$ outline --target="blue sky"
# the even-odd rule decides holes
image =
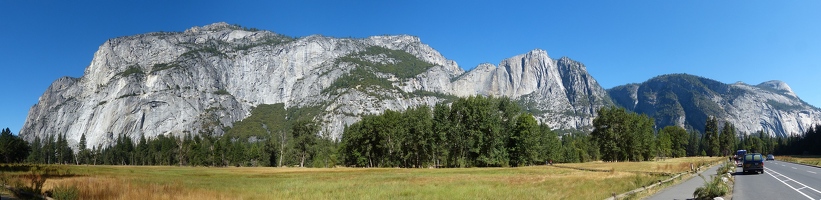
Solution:
[[[802,99],[816,106],[821,106],[821,94],[818,88],[821,68],[821,1],[533,1],[529,2],[495,1],[308,1],[58,1],[0,1],[0,64],[3,82],[0,86],[0,128],[9,127],[15,134],[23,124],[29,109],[52,82],[62,76],[80,77],[99,46],[109,38],[159,31],[182,31],[188,28],[222,21],[298,37],[316,34],[338,37],[362,37],[387,34],[406,34],[419,36],[421,40],[468,70],[483,62],[496,64],[503,59],[538,48],[546,50],[554,58],[566,56],[585,64],[589,72],[606,88],[633,82],[641,82],[658,75],[672,73],[689,73],[729,83],[741,81],[754,85],[769,80],[786,81]]]

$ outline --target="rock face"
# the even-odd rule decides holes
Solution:
[[[589,127],[598,107],[612,104],[606,93],[588,73],[583,65],[566,58],[552,60],[544,50],[537,50],[502,61],[498,66],[483,64],[468,73],[414,36],[375,36],[361,39],[335,38],[314,35],[301,38],[293,38],[266,31],[251,30],[222,23],[218,23],[174,33],[153,33],[110,39],[100,46],[81,78],[63,77],[54,82],[31,109],[20,134],[26,140],[64,133],[72,145],[77,143],[82,134],[87,134],[88,146],[111,144],[120,134],[135,139],[166,134],[180,135],[205,133],[222,134],[225,128],[249,116],[254,106],[283,103],[288,108],[315,108],[319,110],[314,119],[323,125],[322,135],[338,138],[344,126],[358,121],[362,115],[380,113],[386,110],[403,110],[412,106],[430,105],[460,96],[479,95],[507,96],[521,101],[544,122],[558,128],[575,129]]]
[[[608,94],[586,70],[585,65],[567,58],[553,59],[543,50],[535,50],[503,60],[498,65],[482,64],[467,72],[415,37],[406,35],[369,37],[360,39],[323,37],[318,35],[297,38],[220,23],[173,33],[159,32],[111,39],[102,44],[81,78],[64,77],[55,81],[31,109],[20,135],[29,141],[63,133],[73,147],[85,133],[89,146],[109,145],[121,134],[134,139],[171,134],[178,136],[186,134],[222,134],[236,122],[248,117],[254,107],[265,104],[283,104],[286,109],[307,113],[322,126],[321,135],[338,139],[346,125],[356,122],[364,115],[381,113],[387,110],[401,110],[417,106],[428,106],[471,95],[507,96],[519,102],[540,121],[558,129],[589,131],[598,108],[616,104],[655,117],[659,126],[674,125],[703,129],[706,117],[711,115],[729,119],[743,132],[762,130],[781,136],[803,132],[813,124],[821,124],[821,111],[802,102],[784,82],[772,81],[753,86],[740,83],[729,85],[703,78],[686,75],[664,75],[640,84],[625,85],[611,89]]]
[[[595,111],[604,106],[613,105],[605,90],[588,74],[584,65],[565,57],[558,60],[551,59],[545,51],[537,49],[525,54],[506,59],[497,66],[490,64],[482,64],[462,76],[452,84],[453,88],[452,93],[460,96],[464,96],[477,94],[482,95],[505,96],[517,99],[542,122],[559,129],[589,129],[592,125],[592,120],[595,116]]]
[[[779,81],[768,81],[755,86],[742,83],[727,84],[701,77],[684,74],[661,75],[640,84],[630,84],[617,87],[607,90],[617,104],[635,112],[643,113],[655,118],[657,128],[673,125],[694,129],[703,132],[706,120],[710,116],[714,116],[731,123],[741,132],[748,134],[763,130],[771,135],[781,137],[804,133],[812,126],[821,123],[821,110],[806,103],[798,98],[786,83]]]

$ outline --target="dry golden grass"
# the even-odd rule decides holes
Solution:
[[[636,172],[659,173],[668,173],[672,174],[684,172],[691,170],[690,165],[692,163],[695,167],[708,165],[712,163],[716,163],[728,159],[723,157],[685,157],[681,158],[673,158],[655,161],[635,162],[601,162],[577,163],[559,164],[557,165],[571,167],[601,170],[613,170],[617,172]]]
[[[546,166],[507,168],[430,169],[366,168],[222,168],[155,166],[65,166],[76,176],[47,180],[44,190],[48,190],[59,185],[74,185],[80,190],[80,199],[600,199],[654,183],[670,177],[632,172],[647,169],[666,172],[686,171],[682,163],[710,161],[714,158],[686,158],[652,162],[630,163],[605,163],[601,162],[570,164],[561,164],[587,168],[616,169],[610,172],[596,172]]]
[[[777,156],[776,158],[777,160],[781,160],[789,162],[800,163],[804,164],[817,166],[821,167],[821,156]]]
[[[126,181],[113,178],[99,177],[75,177],[50,181],[43,189],[47,191],[59,185],[66,185],[78,187],[80,194],[79,199],[161,199],[165,200],[178,199],[233,199],[237,198],[226,194],[221,194],[211,191],[196,189],[185,188],[180,184],[142,184],[138,185]]]

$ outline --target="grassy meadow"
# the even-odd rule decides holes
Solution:
[[[821,167],[821,156],[802,156],[794,155],[792,156],[776,156],[775,159],[777,160],[781,160],[789,162],[798,163],[817,166]]]
[[[51,178],[44,183],[43,192],[55,187],[73,185],[79,189],[79,199],[603,199],[614,193],[621,193],[671,177],[670,176],[642,172],[678,173],[688,171],[691,162],[697,165],[717,161],[721,158],[679,158],[650,162],[622,162],[616,163],[594,162],[511,168],[458,168],[436,169],[370,168],[273,168],[237,167],[219,168],[156,166],[55,166],[71,175]],[[19,176],[25,172],[4,172],[7,177]],[[607,171],[589,171],[572,168],[595,169],[604,169]]]

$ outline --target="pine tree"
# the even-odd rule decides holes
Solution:
[[[720,144],[717,119],[711,116],[706,122],[705,129],[705,136],[706,146],[705,151],[707,156],[720,156]]]
[[[17,136],[13,135],[9,128],[4,128],[0,133],[0,155],[2,163],[14,163],[21,162],[28,157],[30,151],[30,147],[28,143],[22,139]]]
[[[294,140],[295,145],[295,149],[297,150],[300,161],[300,167],[304,167],[305,161],[310,158],[310,157],[313,152],[311,152],[313,146],[316,142],[316,140],[318,129],[314,123],[309,121],[303,120],[296,122],[292,129],[292,133]]]
[[[539,155],[539,136],[540,133],[538,124],[531,114],[521,114],[516,120],[511,132],[512,132],[508,146],[508,150],[510,157],[510,165],[515,166],[523,166],[535,163]]]
[[[722,156],[727,156],[733,153],[736,146],[736,135],[735,128],[733,124],[728,122],[725,122],[724,126],[722,129],[720,137],[720,151]]]
[[[657,147],[658,149],[658,155],[661,157],[671,157],[673,151],[672,130],[668,130],[668,127],[677,127],[675,126],[669,126],[659,131],[657,138],[658,137],[657,141],[658,141]]]
[[[540,161],[551,162],[557,162],[563,159],[563,152],[562,145],[557,133],[551,130],[551,128],[546,124],[540,124],[539,129],[541,138],[540,138],[542,150],[541,150],[540,154],[544,156]]]
[[[32,163],[45,163],[42,156],[43,154],[42,150],[43,152],[42,142],[39,136],[35,136],[35,137],[31,144],[31,151],[27,159],[27,162]]]
[[[689,133],[689,139],[687,147],[687,156],[699,156],[701,151],[702,134],[696,131],[692,131],[694,132]]]

